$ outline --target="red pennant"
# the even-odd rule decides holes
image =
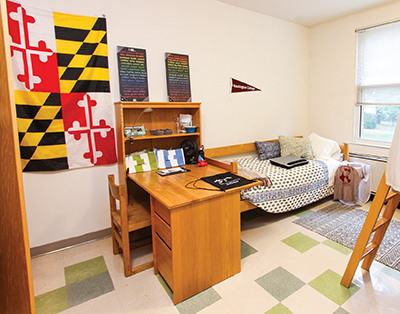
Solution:
[[[231,78],[231,93],[246,92],[261,91],[261,90],[257,88],[246,83],[245,83],[233,78]]]

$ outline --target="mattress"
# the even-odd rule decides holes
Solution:
[[[333,194],[333,190],[332,177],[336,168],[341,164],[335,160],[332,162],[313,159],[307,164],[288,169],[273,165],[267,160],[260,161],[257,156],[250,158],[241,158],[236,160],[241,167],[246,168],[266,176],[272,181],[272,187],[256,187],[242,191],[242,199],[246,199],[258,207],[270,213],[281,213],[291,211],[302,207],[317,201]]]

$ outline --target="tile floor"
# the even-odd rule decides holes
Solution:
[[[110,237],[79,246],[32,258],[32,265],[37,314],[50,313],[93,313],[98,314],[127,313],[196,313],[203,314],[227,313],[231,314],[246,313],[323,314],[366,313],[400,313],[400,273],[377,262],[373,263],[369,273],[358,268],[349,290],[339,284],[350,256],[351,250],[291,222],[309,210],[316,210],[328,204],[330,200],[309,206],[304,209],[284,214],[270,214],[257,210],[242,213],[242,272],[175,306],[172,301],[172,293],[161,277],[154,275],[153,268],[127,278],[123,274],[122,256],[113,256]],[[151,246],[139,249],[136,253],[140,263],[152,259]],[[400,218],[398,209],[395,218]]]

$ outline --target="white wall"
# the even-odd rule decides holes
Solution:
[[[334,139],[339,142],[350,142],[350,152],[355,153],[387,157],[390,147],[389,145],[376,146],[369,143],[357,141],[357,134],[354,128],[354,118],[359,115],[355,112],[356,90],[355,72],[356,60],[356,29],[398,19],[400,15],[400,1],[342,18],[310,28],[310,59],[309,114],[309,132],[314,132],[322,136]],[[351,158],[350,161],[369,163],[373,172],[372,192],[376,190],[385,169],[385,163]]]
[[[356,29],[400,18],[400,0],[393,3],[342,18],[310,28],[310,77],[309,118],[309,131],[334,139],[340,142],[350,142],[355,141],[356,133],[353,128],[355,112],[356,88],[355,77],[356,55]],[[360,152],[375,153],[381,156],[387,154],[388,149],[375,149],[358,145],[350,148],[354,151]]]
[[[106,14],[108,27],[109,62],[111,81],[112,101],[119,101],[119,92],[117,70],[116,45],[146,48],[150,101],[166,101],[164,52],[189,54],[192,96],[193,100],[202,102],[202,119],[203,143],[207,148],[273,138],[281,134],[289,136],[308,133],[308,109],[309,29],[304,27],[230,6],[214,0],[148,0],[144,1],[134,0],[71,0],[67,1],[37,0],[24,0],[24,2],[72,14],[95,15]],[[116,173],[116,165],[66,171],[48,174],[23,174],[30,241],[31,247],[35,247],[107,228],[109,227],[109,213],[106,174]],[[229,94],[230,76],[260,88],[262,92],[251,92],[239,94]]]

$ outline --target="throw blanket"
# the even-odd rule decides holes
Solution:
[[[258,207],[268,212],[275,213],[281,213],[297,209],[312,203],[333,194],[333,186],[329,186],[328,169],[327,165],[321,160],[311,160],[308,164],[297,167],[291,169],[287,169],[272,165],[268,160],[260,161],[257,156],[253,158],[242,158],[237,160],[241,166],[265,175],[272,181],[272,187],[253,188],[242,191],[242,198],[248,200]]]

